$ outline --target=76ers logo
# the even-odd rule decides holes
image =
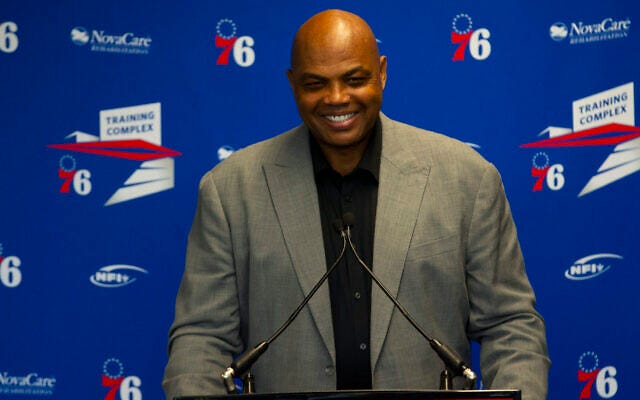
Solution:
[[[590,399],[592,395],[592,390],[595,382],[596,393],[600,397],[606,399],[611,398],[616,395],[618,388],[618,383],[615,378],[617,371],[614,366],[599,367],[599,359],[596,353],[589,351],[583,353],[579,359],[578,382],[586,382],[580,394],[579,400]]]
[[[83,196],[87,195],[92,191],[91,175],[90,171],[86,169],[76,169],[76,162],[75,158],[66,154],[61,157],[59,162],[58,177],[63,180],[63,182],[59,190],[62,193],[69,193],[72,186],[74,192]]]
[[[136,376],[124,376],[123,374],[124,370],[123,365],[118,358],[108,358],[103,364],[102,386],[111,388],[103,400],[143,400],[141,389],[141,379]]]
[[[217,65],[228,65],[230,56],[232,54],[233,61],[238,65],[242,67],[248,67],[254,64],[255,60],[255,53],[253,49],[254,39],[250,36],[237,36],[237,27],[234,21],[230,19],[221,19],[216,26],[215,46],[223,49],[219,55],[216,62]]]
[[[3,256],[3,247],[1,242],[0,245],[0,285],[2,285],[9,288],[13,288],[19,286],[22,280],[22,273],[19,268],[21,265],[21,260],[16,256]]]
[[[564,166],[561,164],[556,164],[550,165],[550,160],[548,155],[544,152],[538,152],[533,156],[531,174],[536,180],[533,187],[533,191],[541,191],[545,185],[550,189],[556,191],[562,189],[565,183],[565,178],[563,174],[564,170]]]
[[[473,29],[473,22],[471,18],[468,14],[461,13],[455,16],[452,22],[451,43],[458,45],[453,57],[453,61],[464,61],[467,48],[471,56],[476,60],[485,60],[491,55],[491,45],[489,41],[490,31],[485,28]]]

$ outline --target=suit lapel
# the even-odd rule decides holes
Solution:
[[[416,159],[406,138],[408,136],[396,124],[384,116],[381,117],[383,126],[383,137],[374,244],[373,271],[388,288],[394,297],[397,297],[405,259],[427,183],[429,171],[428,163]],[[394,305],[373,282],[372,291],[371,335],[370,340],[372,371],[375,369],[389,326]]]
[[[274,163],[265,163],[263,167],[270,194],[299,283],[304,294],[308,294],[327,268],[325,256],[318,200],[312,165],[306,128],[301,126],[294,130],[288,137],[289,142],[283,146]],[[335,363],[335,351],[329,290],[328,284],[324,283],[308,304],[314,322],[332,358]],[[292,304],[292,312],[297,304]]]

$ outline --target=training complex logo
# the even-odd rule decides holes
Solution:
[[[128,32],[116,35],[109,34],[102,30],[89,30],[80,26],[75,26],[70,33],[70,40],[77,46],[84,46],[90,43],[90,51],[126,54],[137,54],[144,55],[149,54],[152,40],[149,36],[145,37],[137,36],[132,32]]]
[[[75,143],[55,144],[47,146],[51,148],[69,151],[137,161],[142,161],[139,167],[106,202],[105,207],[174,188],[174,157],[182,155],[177,151],[161,146],[161,103],[152,103],[143,105],[104,110],[100,111],[100,137],[76,130],[65,138],[75,140]],[[60,158],[58,173],[59,178],[64,180],[59,193],[70,193],[72,189],[77,195],[86,196],[92,191],[91,171],[85,169],[78,169],[76,160],[73,156],[66,154]]]
[[[116,264],[103,267],[89,277],[91,283],[97,286],[105,288],[116,288],[126,286],[136,281],[137,279],[136,275],[144,274],[148,274],[148,271],[142,268],[136,266],[121,264]]]
[[[4,257],[3,253],[4,249],[2,243],[0,243],[0,285],[4,286],[8,288],[14,288],[20,285],[22,281],[22,273],[20,269],[22,263],[19,257],[13,255]]]
[[[252,36],[237,36],[237,25],[232,19],[224,18],[217,22],[216,26],[215,47],[219,48],[223,48],[216,61],[216,65],[228,65],[231,53],[234,62],[239,66],[244,67],[248,67],[253,65],[255,61],[255,52],[253,48],[255,42]]]
[[[568,27],[564,22],[557,22],[551,25],[549,29],[549,35],[551,39],[557,42],[564,41],[568,36],[570,44],[578,44],[625,38],[628,36],[632,22],[629,18],[617,20],[607,17],[598,22],[589,24],[585,24],[581,21],[577,22],[571,22]]]
[[[491,44],[488,39],[491,35],[489,30],[486,28],[473,29],[473,20],[468,14],[460,13],[455,16],[452,21],[451,44],[459,44],[453,55],[453,61],[464,61],[467,48],[470,54],[474,59],[479,61],[487,59],[491,53]]]
[[[12,375],[6,371],[2,371],[0,374],[0,395],[20,395],[43,396],[52,396],[55,389],[56,383],[56,378],[52,376],[41,376],[34,371],[24,375]]]
[[[544,149],[578,147],[609,146],[615,145],[613,152],[608,156],[598,169],[596,174],[588,181],[578,195],[580,197],[598,190],[640,170],[640,127],[635,126],[634,95],[634,83],[632,82],[573,101],[573,128],[558,127],[550,126],[542,131],[538,136],[548,135],[548,138],[521,145],[522,148],[539,148]],[[542,191],[545,182],[551,190],[561,190],[565,185],[564,164],[550,164],[550,157],[545,151],[539,151],[532,157],[531,176],[537,178],[532,191]]]
[[[609,261],[604,261],[614,259],[621,260],[624,258],[620,255],[609,253],[602,253],[598,254],[595,254],[583,257],[577,260],[567,269],[566,269],[564,274],[567,279],[577,281],[585,280],[595,278],[611,269],[612,266]]]
[[[143,398],[141,389],[142,381],[138,376],[124,376],[124,367],[121,361],[116,358],[109,358],[102,364],[102,386],[111,388],[105,396],[103,400],[142,400]]]
[[[600,361],[598,355],[592,351],[586,351],[579,356],[578,364],[578,368],[577,376],[578,382],[584,382],[584,385],[580,393],[579,400],[592,398],[592,390],[595,382],[595,390],[600,398],[607,399],[614,397],[617,393],[619,388],[618,383],[615,377],[618,371],[615,367],[611,365],[599,368]]]

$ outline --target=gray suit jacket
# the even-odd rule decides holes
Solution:
[[[481,371],[486,388],[522,388],[525,400],[546,398],[548,365],[544,323],[534,308],[535,299],[526,275],[516,232],[498,172],[472,149],[458,141],[394,121],[381,114],[382,149],[372,268],[428,333],[450,345],[469,361],[470,353],[469,338],[481,342]],[[235,153],[204,176],[200,186],[198,206],[189,239],[185,271],[176,302],[175,321],[170,331],[169,356],[163,386],[168,396],[225,393],[219,375],[238,353],[268,337],[280,326],[326,270],[318,201],[311,161],[307,128],[300,126],[288,132]],[[329,288],[325,283],[287,331],[268,350],[252,369],[259,392],[335,390],[335,356]],[[425,342],[374,284],[372,291],[370,350],[374,389],[393,388],[400,389],[437,388],[442,364]]]

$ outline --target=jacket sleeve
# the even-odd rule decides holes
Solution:
[[[218,189],[210,173],[204,176],[200,184],[197,209],[189,236],[185,269],[176,300],[175,319],[169,333],[169,358],[162,384],[168,400],[178,396],[226,394],[220,375],[235,355],[241,351],[243,346],[239,331],[240,327],[239,305],[230,230]]]
[[[535,310],[535,297],[527,277],[515,226],[500,177],[494,166],[489,164],[484,172],[475,198],[470,224],[466,257],[467,281],[471,310],[468,331],[471,338],[481,342],[480,364],[483,381],[486,388],[502,389],[513,388],[522,390],[523,400],[546,400],[548,372],[550,365],[547,348],[544,321]]]

